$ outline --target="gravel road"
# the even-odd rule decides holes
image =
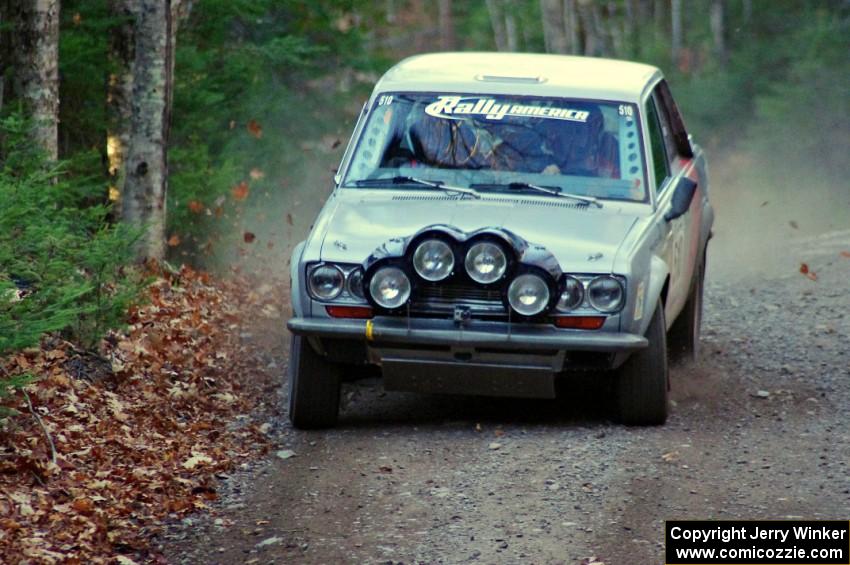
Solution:
[[[605,400],[608,390],[605,375],[591,374],[566,384],[558,401],[526,401],[384,393],[376,380],[361,381],[346,388],[341,423],[335,430],[305,433],[293,430],[282,420],[273,424],[278,454],[229,476],[215,512],[176,523],[159,542],[170,563],[587,563],[593,556],[607,565],[662,563],[664,519],[848,518],[850,503],[850,433],[845,416],[850,412],[850,260],[840,254],[850,250],[850,231],[835,230],[805,237],[792,230],[763,252],[777,257],[768,270],[741,271],[737,242],[720,223],[709,270],[701,363],[672,368],[672,415],[665,427],[638,429],[614,425]],[[798,271],[803,260],[818,278],[811,280]]]

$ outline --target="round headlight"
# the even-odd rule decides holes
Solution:
[[[347,281],[347,287],[349,294],[353,297],[360,299],[365,299],[365,296],[363,286],[363,271],[361,268],[357,268],[349,273]]]
[[[584,288],[581,282],[573,276],[567,276],[564,282],[560,296],[556,306],[559,311],[570,311],[575,309],[582,304],[584,297]]]
[[[550,295],[549,288],[545,281],[539,276],[532,274],[525,274],[519,276],[512,281],[508,290],[508,300],[512,308],[519,313],[526,316],[532,316],[538,314],[544,310],[548,304]]]
[[[472,246],[467,253],[465,261],[465,267],[468,274],[474,281],[482,284],[486,284],[494,282],[500,279],[505,273],[507,266],[507,258],[504,252],[500,246],[489,242],[481,242]]]
[[[410,295],[411,289],[410,281],[406,274],[400,269],[395,267],[385,267],[378,270],[373,276],[370,283],[370,293],[375,302],[382,307],[389,309],[396,308],[404,304],[408,299]]]
[[[587,292],[589,301],[592,306],[599,311],[609,313],[619,310],[623,306],[624,292],[622,284],[617,279],[606,275],[595,278],[588,286]]]
[[[345,278],[341,270],[335,265],[321,265],[312,270],[309,277],[309,289],[314,298],[321,300],[332,300],[340,294],[343,288]]]
[[[431,239],[423,242],[418,246],[413,256],[413,264],[417,274],[427,281],[436,282],[444,279],[450,275],[454,266],[454,255],[449,245],[443,241],[436,239]]]

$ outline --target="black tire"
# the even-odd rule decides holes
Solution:
[[[331,427],[337,423],[340,399],[341,367],[329,362],[315,351],[302,336],[293,336],[291,341],[288,378],[289,376],[289,418],[294,427],[301,429],[311,429]]]
[[[703,302],[705,267],[705,262],[703,258],[698,265],[693,279],[687,301],[682,311],[673,324],[668,334],[668,347],[671,360],[679,362],[697,361],[699,355],[700,345],[700,335],[703,312]]]
[[[643,426],[664,424],[668,414],[668,371],[665,324],[663,306],[660,299],[646,333],[649,344],[647,348],[635,352],[619,370],[617,377],[617,402],[620,421],[626,425]]]

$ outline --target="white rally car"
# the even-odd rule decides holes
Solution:
[[[364,107],[336,177],[336,185],[306,241],[296,246],[291,263],[293,317],[287,324],[293,335],[289,374],[291,422],[301,428],[333,425],[337,421],[341,383],[355,365],[379,365],[385,388],[392,390],[552,398],[556,381],[578,370],[605,369],[616,377],[615,401],[622,422],[643,425],[664,423],[668,412],[668,352],[695,356],[698,348],[706,254],[713,218],[704,153],[690,138],[662,73],[654,67],[628,62],[567,56],[493,53],[446,53],[412,57],[397,64],[382,77]]]

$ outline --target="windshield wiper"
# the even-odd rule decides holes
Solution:
[[[440,181],[432,181],[409,176],[396,176],[391,178],[379,178],[361,179],[354,181],[355,186],[360,187],[379,187],[388,185],[394,185],[413,184],[437,189],[449,193],[457,193],[471,196],[478,200],[481,196],[477,191],[471,188],[466,188],[448,185]]]
[[[511,190],[531,190],[553,196],[558,197],[571,199],[589,205],[593,205],[599,208],[603,207],[602,203],[599,199],[589,196],[585,196],[562,192],[561,189],[542,186],[525,182],[513,182],[505,184],[494,183],[488,184],[474,184],[470,186],[479,188],[492,187],[499,188],[506,187]]]

